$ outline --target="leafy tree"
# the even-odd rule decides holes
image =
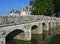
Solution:
[[[31,0],[30,3],[31,7],[32,5],[32,9],[33,9],[31,14],[35,15],[39,15],[44,14],[42,15],[47,15],[51,16],[51,15],[54,11],[54,7],[53,0]]]
[[[56,12],[60,12],[60,0],[54,0],[55,8],[55,10]]]
[[[60,0],[54,0],[54,5],[55,5],[54,9],[54,13],[56,13],[56,17],[59,17],[60,15]]]

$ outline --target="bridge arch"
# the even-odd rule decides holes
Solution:
[[[34,30],[35,29],[39,27],[37,25],[33,25],[31,28],[31,30]]]
[[[7,34],[5,38],[7,40],[5,41],[12,39],[17,35],[23,32],[24,34],[24,31],[19,29],[15,29],[17,30],[14,30]]]
[[[47,24],[43,23],[42,23],[43,27]]]
[[[31,28],[32,35],[33,34],[37,34],[38,30],[38,26],[37,25],[33,25]]]

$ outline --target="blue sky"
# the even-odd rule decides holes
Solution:
[[[10,12],[12,8],[16,10],[20,10],[20,9],[23,4],[24,7],[29,6],[29,1],[31,0],[0,0],[0,15],[9,15]]]

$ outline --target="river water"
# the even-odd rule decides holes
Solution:
[[[7,40],[7,44],[43,44],[41,43],[41,39],[40,35],[34,35],[32,38],[32,40],[27,42],[25,41],[21,41],[20,39],[20,41],[12,39],[8,41]],[[60,44],[60,35],[57,36],[52,39],[51,40],[48,44]]]

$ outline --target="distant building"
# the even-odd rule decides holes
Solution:
[[[26,8],[22,7],[20,11],[12,9],[10,12],[10,15],[15,15],[13,16],[21,15],[23,16],[26,15],[24,16],[29,15],[31,14],[31,8],[29,7],[24,7]]]

